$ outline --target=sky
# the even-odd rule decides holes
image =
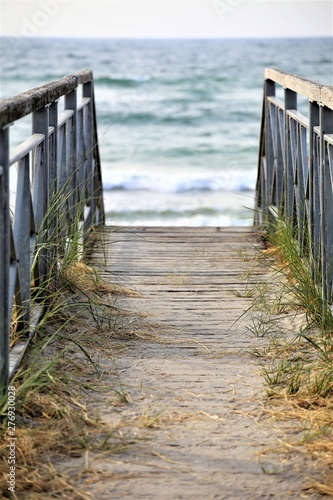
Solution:
[[[223,38],[266,37],[298,37],[333,36],[333,0],[144,0],[0,0],[0,31],[2,35],[28,36],[97,37],[146,38]]]

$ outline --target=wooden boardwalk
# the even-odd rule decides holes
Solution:
[[[111,228],[107,233],[108,249],[108,265],[114,279],[124,284],[128,283],[142,294],[142,300],[135,305],[141,310],[147,308],[149,317],[169,327],[177,327],[179,336],[183,338],[192,337],[197,341],[207,344],[211,341],[225,343],[225,339],[231,335],[234,340],[232,348],[236,349],[242,346],[244,337],[237,339],[229,329],[251,303],[248,292],[253,283],[260,282],[266,277],[266,267],[257,268],[258,250],[262,245],[254,229],[250,227],[215,228],[171,227],[135,227],[121,230]]]
[[[113,367],[106,359],[104,366],[104,382],[116,391],[128,394],[127,404],[113,406],[104,402],[105,397],[95,402],[103,419],[115,425],[133,444],[110,461],[103,459],[94,461],[95,470],[106,478],[88,487],[87,492],[102,499],[117,498],[138,499],[234,499],[299,498],[303,476],[294,468],[300,468],[300,463],[284,460],[277,454],[263,454],[264,449],[276,447],[277,440],[293,429],[287,429],[263,418],[263,387],[259,364],[250,351],[262,347],[265,340],[251,335],[247,328],[250,323],[249,315],[242,316],[251,305],[250,288],[269,279],[268,269],[258,258],[262,244],[253,228],[184,228],[134,227],[125,229],[105,228],[104,232],[108,253],[107,271],[112,273],[111,281],[132,287],[140,293],[139,297],[120,297],[116,304],[129,312],[129,320],[124,319],[124,325],[132,330],[132,338],[124,340],[121,353],[116,354]],[[101,256],[97,251],[94,258],[100,260]]]

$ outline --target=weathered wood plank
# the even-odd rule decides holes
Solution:
[[[132,287],[140,293],[140,298],[123,298],[120,302],[126,309],[146,314],[152,321],[180,331],[179,335],[186,337],[195,335],[203,339],[207,335],[215,335],[216,339],[225,338],[225,333],[221,335],[221,331],[227,331],[250,306],[252,299],[251,287],[255,287],[256,283],[266,280],[266,270],[260,262],[258,249],[262,245],[255,230],[251,227],[221,228],[165,227],[135,227],[119,229],[111,226],[103,229],[102,234],[104,241],[103,245],[107,250],[107,261],[102,276]],[[94,258],[100,258],[104,252],[97,251]]]
[[[78,73],[68,75],[57,81],[51,82],[39,87],[34,88],[18,95],[2,100],[0,104],[0,128],[8,125],[17,120],[54,102],[62,96],[68,94],[77,88],[79,84],[83,84],[92,80],[92,74],[91,70],[87,69]]]

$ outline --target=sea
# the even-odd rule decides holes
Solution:
[[[235,226],[252,224],[257,164],[264,68],[272,67],[328,85],[333,85],[333,43],[331,38],[291,39],[199,39],[183,40],[167,39],[83,39],[4,37],[1,41],[1,98],[9,97],[85,68],[91,68],[94,74],[98,129],[107,223],[124,226],[147,225],[176,226]],[[11,145],[15,146],[30,133],[30,122],[26,119],[11,128]],[[300,109],[307,109],[306,102],[300,102]]]

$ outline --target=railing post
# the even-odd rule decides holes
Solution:
[[[284,212],[288,219],[292,220],[293,213],[294,207],[294,175],[292,163],[291,143],[290,138],[290,128],[289,119],[287,111],[292,109],[297,111],[297,93],[287,88],[286,88],[284,92],[284,111],[285,133],[285,143],[284,162],[285,176],[284,174],[285,182],[285,187],[284,191],[285,195],[285,208]]]
[[[47,271],[50,266],[47,244],[49,233],[48,223],[46,216],[48,208],[49,196],[49,107],[49,105],[36,111],[32,115],[32,134],[44,134],[44,140],[41,146],[41,150],[40,154],[36,154],[33,169],[33,201],[37,234],[37,245],[40,246],[38,263],[38,280],[43,281],[47,275]]]
[[[70,222],[71,224],[75,223],[75,213],[76,205],[78,201],[77,190],[78,189],[76,180],[77,178],[77,91],[76,89],[65,96],[65,110],[73,110],[72,125],[67,132],[67,138],[66,138],[68,146],[67,151],[67,156],[66,173],[69,191],[68,196],[69,214]]]
[[[52,200],[51,210],[49,212],[49,233],[51,244],[51,248],[49,249],[51,261],[55,261],[59,245],[58,226],[58,207],[55,198],[58,185],[58,171],[57,167],[58,163],[58,101],[54,101],[50,106],[49,113],[49,123],[50,127],[53,127],[53,132],[49,138],[49,204]],[[53,265],[52,272],[56,276],[57,272],[57,267]]]
[[[94,179],[93,186],[95,209],[94,218],[93,220],[95,225],[98,226],[105,224],[105,215],[103,195],[103,190],[101,172],[101,165],[99,149],[98,136],[97,121],[95,101],[94,92],[94,83],[92,79],[92,116],[93,138],[93,177]]]
[[[260,142],[260,147],[258,165],[258,173],[257,190],[260,190],[260,195],[258,192],[255,210],[257,211],[261,210],[261,215],[259,214],[255,215],[256,223],[260,221],[268,224],[269,218],[268,208],[270,201],[269,196],[274,165],[274,153],[272,141],[272,130],[270,120],[270,115],[269,104],[267,100],[268,97],[275,96],[275,82],[269,79],[265,79],[263,91],[263,101],[261,121]]]
[[[266,175],[265,198],[264,202],[265,204],[265,210],[269,218],[268,205],[272,204],[272,182],[274,170],[274,157],[273,134],[273,130],[271,122],[271,118],[270,107],[267,98],[270,97],[275,96],[275,83],[270,80],[265,80],[265,109],[266,107],[265,116],[265,146],[266,168]]]
[[[323,291],[323,297],[324,303],[332,300],[329,296],[330,285],[332,273],[333,258],[332,239],[333,224],[332,199],[332,186],[331,173],[329,167],[328,155],[325,144],[324,135],[333,132],[333,111],[322,105],[319,108],[320,138],[320,166],[319,170],[320,190],[320,220],[321,250],[322,275]]]
[[[94,154],[93,147],[94,149],[93,138],[93,90],[92,83],[91,81],[83,85],[83,97],[89,98],[90,101],[86,108],[86,118],[84,121],[84,133],[86,148],[86,153],[87,157],[86,162],[86,168],[85,179],[86,185],[85,187],[87,194],[89,210],[88,220],[86,222],[84,229],[85,234],[88,227],[90,227],[93,222],[95,216],[96,206],[95,198],[96,194],[94,191]]]
[[[11,302],[9,295],[9,281],[10,259],[10,227],[9,204],[9,125],[0,130],[0,388],[1,394],[5,393],[7,389],[9,373],[9,340],[10,318],[11,311],[8,309]]]
[[[30,165],[29,159],[29,155],[26,155],[18,161],[18,174],[13,225],[13,243],[16,260],[15,264],[17,273],[16,277],[19,281],[19,287],[15,294],[16,307],[19,313],[18,322],[18,326],[19,330],[28,329],[30,317],[30,284],[31,280],[30,271],[30,234],[31,222],[30,220],[31,214],[28,208],[30,204],[30,173],[29,169]]]
[[[320,254],[320,202],[319,165],[318,136],[314,130],[319,124],[319,107],[317,102],[310,101],[309,104],[309,236],[311,248],[310,249],[310,254],[312,257],[312,265],[318,269],[318,266]]]

